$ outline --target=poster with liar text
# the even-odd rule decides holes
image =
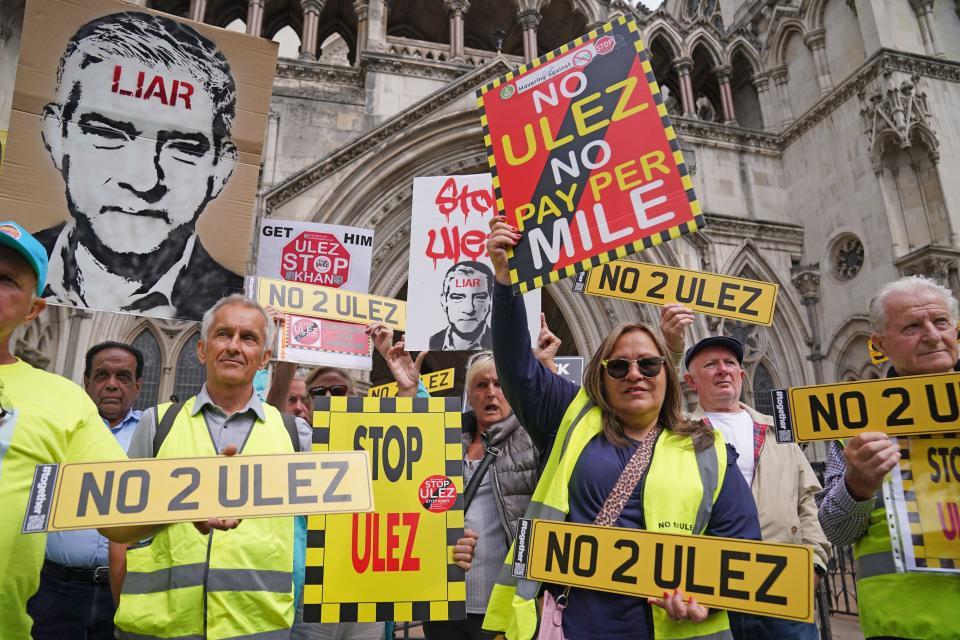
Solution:
[[[251,239],[259,167],[277,53],[277,43],[114,0],[32,0],[26,4],[7,145],[0,182],[0,210],[7,211],[42,243],[50,258],[45,297],[51,303],[197,321],[222,296],[241,292]]]
[[[682,154],[635,22],[621,17],[483,86],[477,95],[498,210],[524,236],[510,255],[510,275],[515,293],[523,293],[702,228],[703,219]]]
[[[452,351],[474,351],[492,348],[491,323],[494,281],[493,269],[486,248],[490,220],[495,214],[490,174],[452,176],[418,177],[414,181],[411,227],[406,346],[409,350]],[[532,292],[524,298],[531,341],[535,341],[539,333],[540,292]]]

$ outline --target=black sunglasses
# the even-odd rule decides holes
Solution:
[[[348,387],[347,385],[333,385],[331,386],[318,386],[309,388],[308,391],[310,395],[315,397],[328,395],[328,391],[330,396],[343,396],[347,395]]]
[[[602,366],[606,369],[607,373],[611,378],[618,379],[622,379],[626,377],[630,370],[631,364],[636,363],[640,373],[643,377],[650,378],[657,376],[661,370],[667,358],[660,356],[647,357],[634,360],[623,358],[606,359],[601,361]]]

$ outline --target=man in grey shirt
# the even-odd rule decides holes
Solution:
[[[248,521],[239,531],[209,537],[205,554],[198,552],[190,533],[171,525],[157,533],[149,545],[129,549],[130,572],[124,576],[112,567],[112,578],[124,584],[116,620],[120,638],[164,635],[173,630],[177,636],[196,627],[224,636],[237,635],[229,610],[236,606],[237,592],[244,592],[244,602],[255,604],[261,614],[255,622],[248,619],[243,623],[257,628],[247,630],[279,637],[292,625],[294,609],[293,578],[294,527],[292,518],[266,518]],[[182,405],[152,408],[144,413],[130,444],[129,457],[181,457],[239,453],[262,454],[294,452],[295,448],[279,411],[261,403],[253,388],[253,376],[269,362],[275,327],[262,306],[240,295],[232,295],[218,301],[203,317],[198,352],[199,359],[206,367],[207,379],[199,394]],[[157,606],[145,613],[137,600],[145,593],[157,593],[153,603],[164,602],[163,595],[173,582],[151,579],[157,571],[134,573],[134,553],[141,567],[155,567],[170,564],[159,572],[175,572],[204,561],[208,564],[228,555],[246,558],[250,566],[234,574],[231,569],[217,568],[230,583],[222,589],[203,571],[203,604],[185,611],[169,611]],[[295,419],[300,451],[311,450],[311,427],[300,418]],[[172,408],[179,409],[169,425],[164,424],[165,413]],[[125,554],[120,548],[111,551],[112,564]],[[289,568],[275,566],[277,559],[289,557]],[[157,444],[158,424],[162,427]]]

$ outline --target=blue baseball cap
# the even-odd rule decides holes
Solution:
[[[37,279],[37,295],[42,296],[45,288],[48,265],[47,252],[38,240],[17,223],[12,221],[0,222],[0,245],[9,247],[20,253],[27,261],[36,273]]]

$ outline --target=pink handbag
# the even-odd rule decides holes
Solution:
[[[557,599],[549,590],[544,590],[539,633],[537,637],[540,640],[564,640],[562,625],[562,618],[563,612],[566,607],[567,599],[570,589],[569,585]]]

